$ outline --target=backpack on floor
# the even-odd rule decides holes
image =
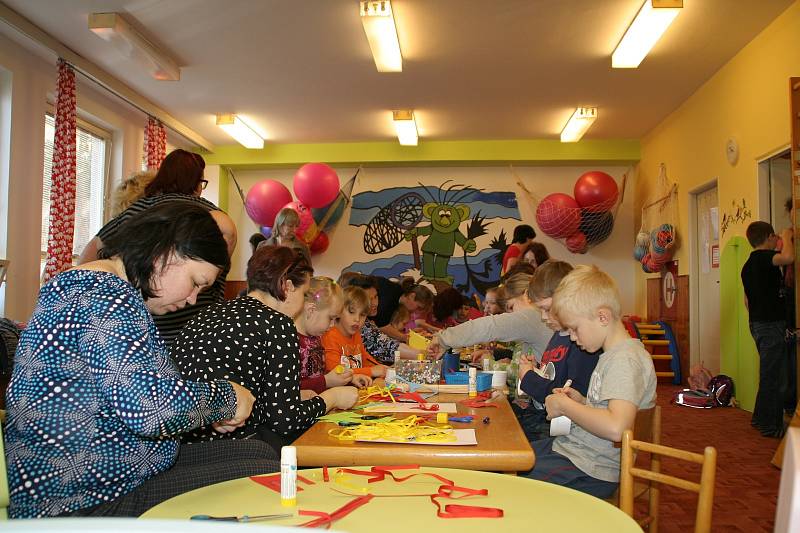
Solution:
[[[679,405],[696,408],[703,408],[726,407],[733,404],[734,385],[733,381],[729,376],[723,375],[717,375],[709,381],[707,390],[699,389],[685,389],[678,391],[673,395],[672,402]]]

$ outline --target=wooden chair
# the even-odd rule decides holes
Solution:
[[[660,444],[661,432],[661,409],[658,405],[648,409],[642,409],[638,411],[634,425],[633,433],[636,440],[650,442],[656,444]],[[634,488],[634,499],[637,499],[647,494],[650,487],[650,482],[636,482]],[[616,507],[619,507],[619,488],[613,495],[605,500]],[[621,447],[621,442],[615,443],[615,447]],[[655,497],[656,506],[658,503],[658,496],[656,493]]]
[[[706,447],[702,455],[661,445],[635,440],[632,431],[628,430],[623,434],[621,461],[620,490],[620,509],[634,519],[634,477],[650,481],[648,516],[637,521],[641,527],[647,526],[650,533],[657,533],[658,527],[659,484],[664,484],[699,493],[694,533],[710,533],[717,453],[715,447]],[[665,474],[660,472],[661,462],[660,455],[696,463],[702,465],[700,484]],[[649,470],[635,467],[634,451],[641,451],[651,454],[651,465]]]

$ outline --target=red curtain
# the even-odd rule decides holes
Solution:
[[[164,159],[166,155],[166,131],[164,125],[158,120],[152,117],[148,117],[148,122],[145,128],[144,141],[144,148],[143,152],[146,165],[148,170],[157,170]]]
[[[74,70],[64,61],[59,58],[54,143],[52,164],[47,259],[44,276],[45,282],[62,271],[72,267],[72,261],[75,208],[76,174],[76,103]]]

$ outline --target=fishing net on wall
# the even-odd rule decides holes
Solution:
[[[535,209],[537,226],[544,234],[562,243],[570,252],[583,254],[593,247],[605,241],[612,233],[618,209],[623,201],[627,174],[624,174],[619,185],[614,178],[603,172],[597,171],[586,172],[577,179],[573,191],[574,196],[564,193],[554,193],[541,197],[529,190],[518,175],[511,169],[517,184],[523,191]]]
[[[633,255],[635,259],[641,263],[643,270],[647,273],[660,272],[666,262],[671,261],[677,246],[677,235],[678,205],[677,184],[670,183],[666,173],[665,165],[661,164],[656,186],[648,200],[642,207],[641,220],[641,226],[636,238]]]

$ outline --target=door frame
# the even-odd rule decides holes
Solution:
[[[714,178],[688,191],[689,244],[689,264],[690,284],[689,288],[690,298],[689,321],[689,337],[690,367],[700,362],[699,353],[699,261],[697,231],[698,227],[697,212],[697,197],[701,194],[715,188],[717,189],[719,205],[719,195],[718,178]]]

